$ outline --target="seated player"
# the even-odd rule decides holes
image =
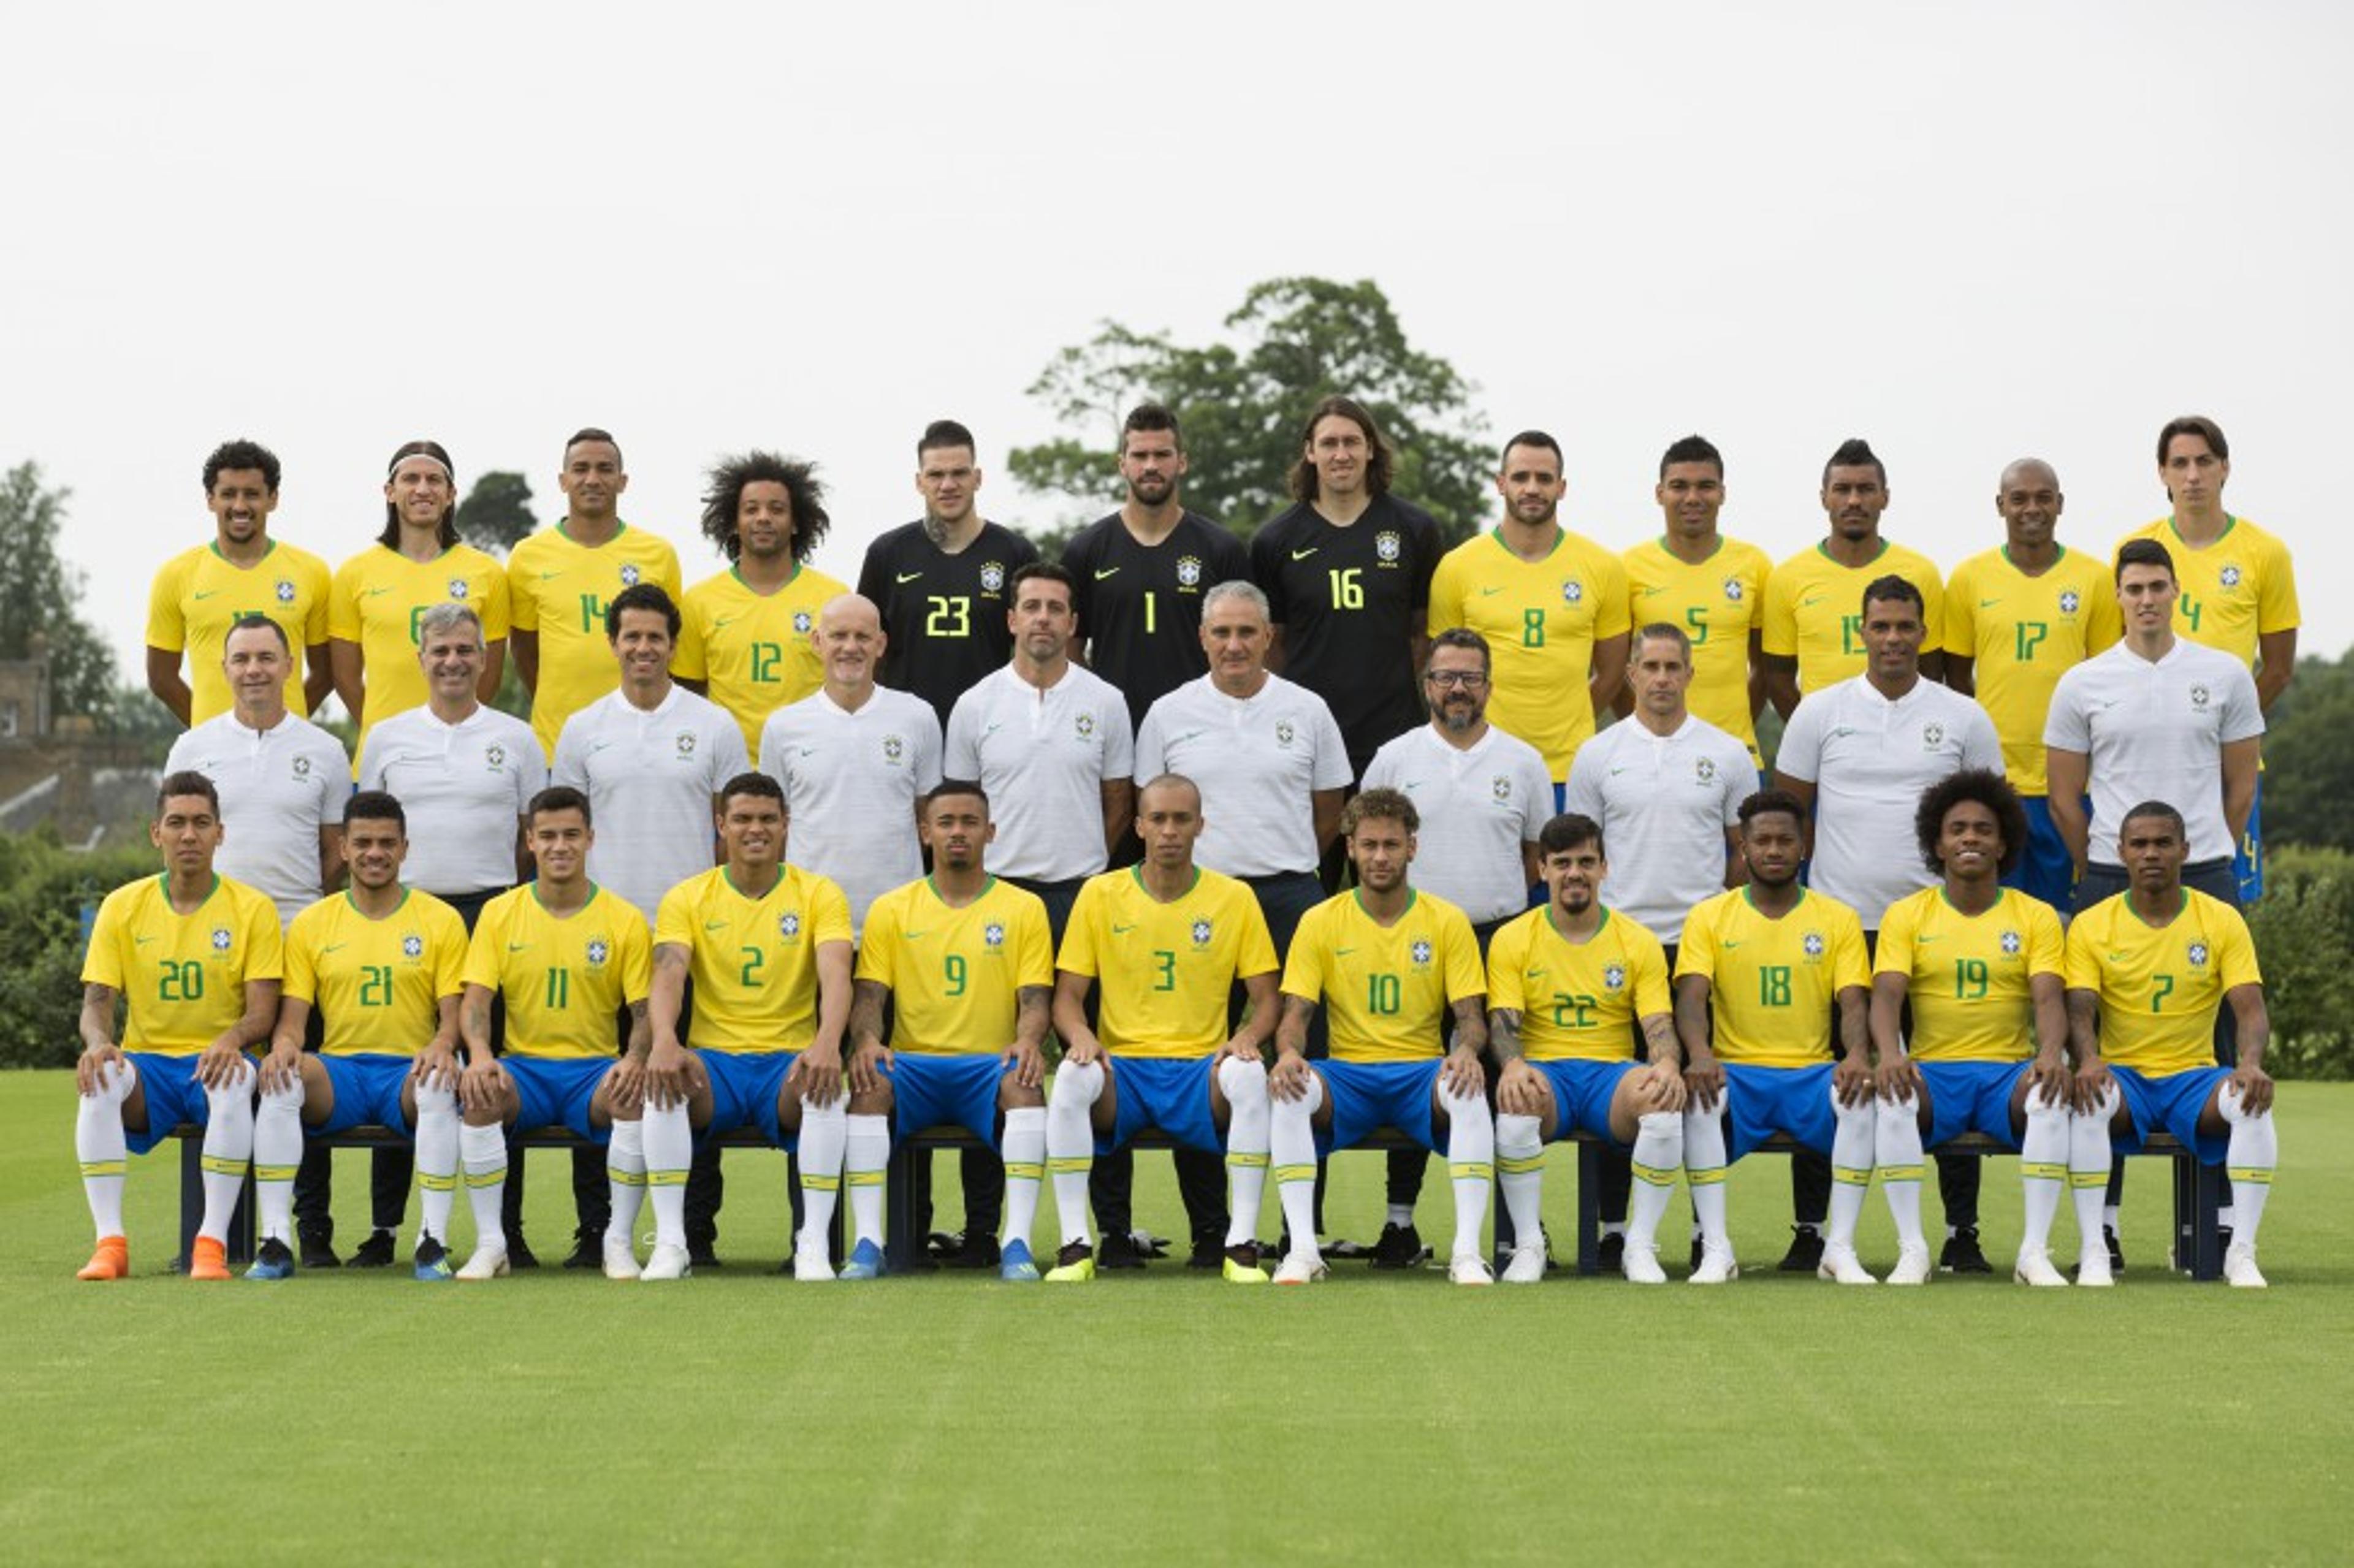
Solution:
[[[1629,1282],[1664,1283],[1655,1236],[1683,1161],[1683,1110],[1686,1097],[1672,1023],[1669,970],[1663,947],[1646,927],[1602,906],[1598,891],[1608,873],[1601,826],[1588,816],[1555,815],[1540,832],[1537,852],[1549,901],[1504,925],[1490,939],[1487,966],[1490,1038],[1501,1069],[1497,1082],[1496,1160],[1501,1193],[1519,1241],[1501,1277],[1514,1285],[1542,1281],[1546,1261],[1540,1219],[1544,1142],[1566,1138],[1580,1128],[1630,1153],[1634,1181],[1621,1267]],[[1638,1028],[1649,1045],[1649,1065],[1633,1059]]]
[[[1036,1281],[1028,1242],[1044,1171],[1046,1136],[1043,1056],[1052,987],[1052,939],[1044,904],[1034,895],[987,874],[984,850],[992,833],[987,799],[978,785],[950,780],[931,789],[922,802],[920,835],[933,855],[934,874],[884,894],[870,906],[864,929],[854,1002],[848,1174],[855,1240],[842,1277],[873,1279],[883,1271],[882,1184],[894,1118],[901,1136],[946,1123],[960,1124],[1003,1158],[1006,1224],[998,1259],[1002,1279]],[[888,1044],[883,1039],[885,1001],[893,1005]]]
[[[774,1147],[799,1152],[804,1222],[794,1244],[793,1274],[800,1280],[832,1280],[828,1239],[839,1188],[845,1133],[842,1042],[850,1010],[852,940],[847,898],[831,879],[784,863],[790,824],[780,786],[767,775],[746,771],[725,782],[716,819],[725,863],[673,886],[661,902],[654,932],[643,1136],[647,1184],[656,1225],[656,1244],[640,1277],[662,1281],[690,1273],[685,1221],[686,1183],[698,1140],[745,1126],[757,1126]],[[690,980],[694,1010],[684,1043],[677,1031]]]
[[[1749,883],[1694,906],[1682,929],[1675,983],[1675,1017],[1691,1101],[1685,1114],[1685,1160],[1694,1213],[1702,1234],[1702,1256],[1690,1281],[1696,1285],[1723,1284],[1738,1274],[1726,1222],[1725,1167],[1778,1131],[1832,1160],[1833,1183],[1819,1277],[1853,1286],[1877,1283],[1857,1258],[1853,1237],[1873,1168],[1878,1100],[1868,1050],[1866,1001],[1869,969],[1860,922],[1852,909],[1797,883],[1806,852],[1803,806],[1787,792],[1767,789],[1746,797],[1739,810],[1739,843],[1749,871]],[[1845,1054],[1834,1064],[1830,1046],[1833,1015]]]
[[[2262,1065],[2269,1038],[2269,1021],[2254,948],[2243,916],[2226,904],[2181,884],[2189,840],[2182,815],[2164,801],[2143,801],[2123,816],[2117,848],[2130,879],[2129,888],[2078,914],[2068,930],[2065,980],[2081,1126],[2108,1129],[2117,1151],[2131,1153],[2158,1128],[2168,1132],[2206,1164],[2223,1163],[2232,1181],[2231,1243],[2223,1260],[2224,1277],[2234,1287],[2262,1288],[2267,1282],[2256,1265],[2255,1240],[2277,1162],[2277,1136],[2271,1112],[2274,1086]],[[2096,1228],[2086,1227],[2077,1279],[2079,1286],[2113,1285],[2108,1252]],[[2238,1025],[2238,1066],[2214,1065],[2212,1043],[2217,1012],[2228,1003]],[[2071,1169],[2091,1169],[2097,1157],[2072,1151]]]
[[[288,1243],[296,1171],[304,1150],[304,1133],[325,1138],[361,1124],[387,1127],[413,1141],[424,1193],[413,1268],[418,1280],[446,1280],[452,1273],[447,1245],[459,1154],[457,1016],[469,938],[461,917],[449,905],[399,881],[408,842],[401,802],[381,790],[351,795],[344,811],[341,837],[352,885],[304,908],[286,929],[283,999],[270,1053],[261,1065],[261,1095],[255,1124],[255,1171],[261,1240],[248,1278],[281,1279],[294,1272],[295,1256]],[[306,1029],[314,1009],[324,1025],[317,1054],[303,1051]]]
[[[1278,1284],[1307,1284],[1325,1277],[1312,1209],[1316,1156],[1353,1147],[1382,1128],[1394,1128],[1448,1160],[1457,1213],[1448,1277],[1462,1286],[1493,1283],[1480,1241],[1492,1184],[1495,1134],[1480,1059],[1488,1040],[1482,962],[1469,919],[1459,908],[1408,885],[1420,815],[1411,800],[1397,789],[1375,789],[1362,792],[1344,808],[1340,830],[1359,885],[1311,908],[1299,921],[1285,966],[1277,1064],[1268,1080],[1273,1104],[1271,1143],[1278,1193],[1291,1242],[1275,1277]],[[1330,1059],[1310,1063],[1306,1056],[1309,1022],[1321,1006],[1330,1012]],[[1452,1050],[1441,1044],[1441,1016],[1452,1011]]]
[[[275,906],[266,896],[212,870],[222,831],[217,791],[204,774],[183,771],[163,779],[150,838],[164,858],[164,873],[124,885],[106,896],[93,927],[84,964],[75,1143],[98,1244],[78,1278],[116,1280],[130,1273],[122,1203],[128,1152],[146,1152],[184,1121],[202,1126],[203,1220],[186,1263],[190,1279],[228,1279],[226,1240],[252,1153],[254,1068],[245,1053],[266,1038],[279,1006],[281,945]],[[120,1036],[115,1028],[118,998],[128,1005]]]
[[[2088,1170],[2071,1171],[2073,1081],[2064,1059],[2063,938],[2058,916],[2047,904],[2003,885],[2030,844],[2029,821],[2020,798],[1999,772],[1967,768],[1924,790],[1914,818],[1923,861],[1944,880],[1891,904],[1881,923],[1869,1011],[1882,1102],[1874,1152],[1900,1238],[1900,1257],[1889,1283],[1923,1283],[1931,1272],[1919,1208],[1922,1152],[1970,1130],[1983,1133],[2020,1154],[2026,1221],[2013,1278],[2031,1287],[2065,1287],[2047,1251],[2063,1183],[2075,1183],[2080,1222],[2097,1241],[2108,1151],[2094,1140]],[[1903,1015],[1910,1004],[1909,1053]]]
[[[1089,878],[1076,896],[1058,960],[1053,1022],[1066,1047],[1047,1107],[1046,1148],[1063,1240],[1049,1282],[1091,1281],[1097,1267],[1088,1225],[1088,1182],[1094,1156],[1123,1148],[1145,1128],[1158,1128],[1179,1145],[1226,1157],[1230,1215],[1221,1271],[1229,1283],[1266,1284],[1256,1239],[1268,1160],[1268,1077],[1261,1054],[1278,1014],[1278,962],[1265,916],[1247,884],[1194,864],[1194,848],[1206,824],[1198,787],[1182,775],[1162,774],[1146,782],[1136,799],[1136,830],[1144,846],[1141,863]],[[1238,983],[1247,999],[1248,1022],[1232,1027],[1232,997]],[[1091,985],[1097,993],[1098,1019],[1090,1025],[1087,1006]]]
[[[641,1115],[643,1069],[652,1044],[648,1019],[649,940],[644,915],[588,877],[585,863],[593,837],[588,800],[578,789],[558,785],[538,792],[527,806],[527,846],[535,863],[535,879],[489,901],[478,918],[465,967],[460,1023],[468,1063],[461,1077],[461,1155],[477,1231],[477,1246],[455,1277],[468,1281],[489,1280],[510,1272],[501,1216],[509,1127],[517,1134],[560,1125],[590,1143],[606,1146],[613,1206],[603,1245],[608,1277],[636,1278],[639,1272],[631,1238],[646,1181]],[[494,993],[505,1002],[504,1055],[493,1054],[490,1008]],[[627,1055],[615,1062],[616,1021],[627,1007]]]

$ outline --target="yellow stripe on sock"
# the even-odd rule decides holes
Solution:
[[[683,1187],[688,1180],[688,1171],[681,1170],[649,1171],[640,1179],[643,1183],[654,1187]]]
[[[883,1170],[848,1171],[844,1172],[844,1179],[851,1187],[880,1186],[885,1184],[885,1173]]]
[[[648,1174],[642,1171],[629,1171],[609,1165],[607,1173],[610,1181],[622,1186],[642,1187],[647,1185]]]
[[[207,1155],[201,1157],[201,1169],[207,1173],[243,1177],[247,1172],[249,1161]]]
[[[1310,1183],[1315,1180],[1316,1168],[1313,1164],[1277,1166],[1273,1168],[1273,1176],[1278,1185],[1306,1181]]]
[[[1722,1166],[1710,1168],[1693,1168],[1687,1166],[1686,1171],[1686,1180],[1691,1186],[1722,1184],[1726,1179],[1726,1168]]]
[[[841,1184],[839,1176],[829,1176],[805,1172],[801,1179],[801,1188],[807,1192],[837,1192]]]
[[[1870,1184],[1872,1171],[1870,1168],[1853,1168],[1834,1166],[1832,1173],[1834,1181],[1840,1184],[1866,1186]]]
[[[1673,1187],[1678,1173],[1676,1168],[1654,1168],[1633,1162],[1630,1169],[1635,1179],[1655,1187]]]
[[[1091,1171],[1092,1155],[1083,1156],[1049,1158],[1046,1168],[1054,1174],[1086,1174]]]
[[[504,1165],[493,1171],[482,1172],[469,1171],[465,1173],[466,1183],[471,1188],[487,1188],[502,1183],[506,1173],[506,1169]]]
[[[1526,1174],[1542,1171],[1545,1162],[1543,1152],[1533,1156],[1519,1157],[1500,1154],[1496,1161],[1497,1168],[1504,1174]]]
[[[109,1160],[105,1161],[82,1162],[80,1167],[81,1175],[85,1178],[122,1177],[126,1175],[127,1160]]]
[[[1229,1152],[1225,1159],[1229,1167],[1253,1168],[1265,1169],[1269,1165],[1269,1155],[1264,1152],[1254,1153],[1246,1152]]]
[[[456,1174],[436,1176],[430,1173],[422,1173],[419,1178],[422,1187],[428,1192],[454,1192],[456,1185]]]
[[[1009,1181],[1023,1180],[1035,1181],[1042,1181],[1044,1168],[1042,1162],[1026,1162],[1006,1161],[1003,1168],[1005,1178]]]
[[[2105,1171],[2071,1171],[2068,1178],[2069,1185],[2075,1189],[2096,1187],[2106,1188],[2110,1174]]]
[[[256,1164],[253,1169],[254,1179],[259,1182],[290,1182],[294,1181],[298,1166],[262,1166]]]
[[[1491,1181],[1493,1177],[1493,1166],[1491,1162],[1471,1161],[1450,1161],[1448,1167],[1450,1179],[1458,1181]]]
[[[2234,1182],[2247,1182],[2264,1185],[2273,1184],[2274,1171],[2273,1168],[2227,1168],[2226,1172],[2228,1179]]]
[[[1924,1180],[1925,1167],[1920,1165],[1882,1166],[1879,1171],[1884,1183],[1903,1181],[1919,1182]]]
[[[2021,1160],[2019,1170],[2022,1180],[2033,1181],[2037,1180],[2059,1182],[2066,1179],[2067,1173],[2065,1166],[2058,1163],[2038,1162],[2029,1162]]]

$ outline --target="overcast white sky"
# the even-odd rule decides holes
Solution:
[[[1842,437],[1868,435],[1892,471],[1887,532],[1950,565],[2000,538],[1989,499],[2005,461],[2032,452],[2057,463],[2069,500],[2062,537],[2097,548],[2163,510],[2150,443],[2169,415],[2211,412],[2234,443],[2228,502],[2297,550],[2308,652],[2354,642],[2333,461],[2349,428],[2354,7],[2303,3],[1290,6],[1162,5],[18,7],[5,26],[8,236],[0,245],[0,464],[33,458],[74,494],[68,553],[90,573],[90,608],[135,675],[149,577],[163,556],[209,536],[198,470],[217,440],[249,434],[286,461],[277,534],[338,563],[380,526],[384,461],[405,439],[441,439],[461,470],[525,469],[549,522],[562,436],[592,422],[621,437],[633,481],[623,515],[677,542],[692,582],[717,565],[694,533],[703,466],[753,443],[819,459],[836,521],[818,564],[848,578],[872,535],[914,515],[912,439],[942,414],[975,428],[985,469],[1053,427],[1023,391],[1053,353],[1108,318],[1205,339],[1254,281],[1297,272],[1378,281],[1415,339],[1476,381],[1493,430],[1549,427],[1568,448],[1572,525],[1618,546],[1658,532],[1649,490],[1659,449],[1698,429],[1728,453],[1728,529],[1782,555],[1819,535],[1819,466]],[[995,477],[984,510],[1016,525],[1069,511]]]

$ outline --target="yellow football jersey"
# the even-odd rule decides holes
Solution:
[[[1332,1058],[1345,1062],[1420,1060],[1441,1055],[1440,1022],[1452,1002],[1483,996],[1487,979],[1469,918],[1454,905],[1419,890],[1411,890],[1407,907],[1393,925],[1384,928],[1365,913],[1354,890],[1326,900],[1302,916],[1288,954],[1281,984],[1282,993],[1320,1002],[1327,1014]]]
[[[803,566],[777,591],[763,596],[746,585],[735,567],[705,580],[689,589],[682,607],[686,625],[672,671],[681,679],[707,682],[707,696],[736,717],[744,733],[748,755],[758,758],[761,730],[769,714],[818,690],[824,674],[811,635],[824,603],[849,591],[839,580]]]
[[[619,667],[606,632],[608,603],[624,588],[646,581],[661,585],[676,603],[683,592],[679,562],[673,546],[654,534],[626,525],[601,546],[584,546],[570,540],[560,524],[526,536],[513,551],[507,566],[511,630],[537,637],[537,672],[531,719],[549,760],[566,719],[619,686]],[[673,660],[695,657],[686,644],[692,628],[683,626]]]
[[[1671,1014],[1670,978],[1662,945],[1644,926],[1605,909],[1597,930],[1584,943],[1575,943],[1560,933],[1550,903],[1512,919],[1490,938],[1487,970],[1488,1007],[1520,1012],[1522,1054],[1534,1061],[1566,1059],[1613,1062],[1632,1059],[1641,1018]]]
[[[439,1027],[438,1000],[461,994],[470,938],[456,910],[429,894],[406,888],[401,905],[386,917],[371,918],[355,908],[347,892],[332,895],[304,908],[288,927],[285,938],[284,996],[313,1004],[323,1016],[323,1054],[413,1055],[431,1040]]]
[[[360,738],[385,717],[425,705],[429,693],[418,657],[419,617],[432,605],[447,601],[468,605],[481,618],[485,642],[504,641],[508,631],[509,609],[506,570],[488,554],[465,544],[453,546],[431,561],[419,562],[378,543],[345,562],[334,575],[328,615],[329,637],[359,646],[365,674],[365,711]]]
[[[870,906],[863,929],[855,978],[883,984],[892,990],[894,1020],[890,1049],[932,1055],[992,1054],[1005,1051],[1015,1037],[1021,988],[1053,988],[1054,966],[1051,929],[1044,904],[1036,895],[993,876],[981,896],[960,909],[945,903],[928,876],[884,894]]]
[[[2172,559],[2180,591],[2174,618],[2175,630],[2188,639],[2242,659],[2253,671],[2257,665],[2261,634],[2297,629],[2301,620],[2290,552],[2279,538],[2245,519],[2232,517],[2223,533],[2207,546],[2194,547],[2182,540],[2170,515],[2150,523],[2123,539],[2151,537],[2164,545]]]
[[[197,1055],[244,1015],[246,981],[281,979],[281,942],[276,908],[270,899],[242,884],[217,875],[205,902],[186,916],[170,905],[166,873],[119,887],[105,898],[95,920],[81,976],[83,983],[107,986],[123,996],[128,1011],[121,1043],[124,1049],[177,1055]]]
[[[1564,779],[1578,747],[1596,732],[1588,683],[1594,643],[1628,631],[1626,571],[1617,556],[1579,535],[1564,531],[1549,556],[1532,564],[1517,556],[1493,530],[1450,550],[1439,562],[1431,579],[1426,622],[1430,636],[1458,626],[1470,629],[1488,640],[1493,660],[1488,716],[1492,723],[1539,749],[1556,780]]]
[[[1797,657],[1800,692],[1806,694],[1862,673],[1866,662],[1861,630],[1863,591],[1871,582],[1889,574],[1902,577],[1921,591],[1925,601],[1924,654],[1943,650],[1943,578],[1937,567],[1925,556],[1883,539],[1879,556],[1860,567],[1848,567],[1830,559],[1819,543],[1776,566],[1767,583],[1762,648],[1766,654]]]
[[[1932,886],[1892,903],[1882,918],[1874,964],[1874,974],[1901,974],[1907,981],[1913,1022],[1908,1052],[1921,1061],[2014,1062],[2034,1055],[2036,1045],[2031,978],[2037,975],[2063,976],[2064,944],[2059,917],[2049,905],[2007,887],[1990,909],[1972,917],[1954,907],[1942,886]]]
[[[234,705],[222,667],[227,632],[237,620],[258,613],[276,622],[286,634],[292,656],[285,694],[286,707],[299,715],[310,712],[302,693],[307,650],[326,644],[331,580],[325,562],[305,551],[275,540],[261,559],[249,567],[238,567],[220,556],[216,542],[199,546],[169,559],[157,573],[152,586],[145,641],[150,648],[185,652],[187,683],[191,689],[191,726],[199,725]]]
[[[1755,763],[1759,757],[1748,693],[1751,634],[1761,630],[1772,563],[1761,548],[1722,537],[1715,552],[1698,566],[1683,562],[1659,538],[1632,546],[1622,555],[1630,591],[1630,630],[1663,621],[1682,628],[1692,643],[1693,677],[1686,695],[1690,712],[1744,742]]]
[[[767,895],[755,899],[737,890],[725,865],[687,878],[665,894],[659,907],[653,941],[687,948],[694,996],[688,1044],[697,1048],[734,1052],[798,1052],[809,1046],[815,1035],[819,998],[817,951],[825,944],[853,942],[847,899],[837,884],[822,875],[788,863]]]
[[[2243,916],[2226,904],[2185,887],[2179,914],[2165,927],[2152,927],[2132,907],[2129,893],[2115,895],[2074,916],[2067,935],[2066,979],[2069,989],[2094,991],[2099,1001],[2099,1054],[2108,1062],[2157,1076],[2214,1065],[2215,1018],[2231,988],[2263,983],[2254,947]]]
[[[614,894],[595,887],[584,906],[559,919],[542,905],[536,883],[531,882],[490,900],[479,916],[465,965],[464,981],[503,991],[506,1009],[505,1052],[511,1055],[571,1059],[615,1056],[622,1042],[616,1022],[621,1008],[648,997],[651,948],[643,914]]]
[[[2121,614],[2110,572],[2095,557],[2062,548],[2047,571],[2031,577],[2011,564],[2005,546],[1972,557],[1957,567],[1946,588],[1946,650],[1972,660],[1976,697],[1996,724],[2009,782],[2024,796],[2046,795],[2044,729],[2052,692],[2064,671],[2117,642],[2122,635]]]
[[[1108,1052],[1141,1057],[1193,1058],[1209,1054],[1229,1039],[1230,997],[1235,982],[1278,970],[1278,960],[1256,896],[1246,883],[1198,867],[1193,885],[1179,898],[1161,904],[1145,889],[1138,868],[1130,867],[1093,876],[1081,885],[1067,923],[1057,968],[1098,980],[1098,1038]]]
[[[1715,1055],[1726,1062],[1771,1066],[1804,1066],[1831,1060],[1834,1004],[1840,991],[1869,987],[1870,972],[1860,922],[1852,908],[1810,890],[1779,919],[1760,914],[1744,886],[1696,905],[1686,920],[1679,945],[1676,977],[1697,976],[1711,980]]]

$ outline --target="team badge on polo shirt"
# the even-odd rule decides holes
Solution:
[[[1182,556],[1177,562],[1176,576],[1181,590],[1197,588],[1200,583],[1204,568],[1203,563],[1197,556]]]
[[[1375,542],[1376,556],[1380,564],[1384,567],[1394,567],[1401,558],[1403,546],[1402,537],[1397,532],[1385,530],[1377,535]]]
[[[424,949],[424,946],[421,937],[413,933],[404,935],[400,945],[404,958],[414,960],[421,957]]]
[[[1561,586],[1562,596],[1565,603],[1575,605],[1582,603],[1585,593],[1583,583],[1576,579],[1564,580]]]
[[[1695,759],[1695,775],[1699,783],[1705,785],[1714,780],[1716,769],[1713,759],[1704,757]]]
[[[620,569],[620,580],[624,588],[636,586],[641,579],[639,568],[633,564],[623,564]]]
[[[1002,562],[991,561],[983,564],[979,574],[980,586],[985,594],[997,594],[1002,589],[1005,579],[1005,572]]]
[[[1826,952],[1826,941],[1820,933],[1809,930],[1804,934],[1802,939],[1802,951],[1808,961],[1819,961]]]
[[[2187,958],[2190,964],[2194,968],[2204,968],[2208,962],[2209,949],[2204,942],[2193,942],[2188,948]]]
[[[1410,960],[1416,969],[1424,969],[1429,967],[1433,954],[1432,944],[1426,939],[1418,938],[1412,943],[1409,951]]]
[[[493,770],[503,769],[506,756],[504,747],[496,743],[486,747],[483,757],[486,766]]]
[[[1275,726],[1275,735],[1279,745],[1288,746],[1292,743],[1295,734],[1294,726],[1288,720],[1279,720]]]
[[[601,938],[592,939],[587,944],[586,952],[587,961],[592,966],[602,966],[607,962],[610,950],[608,942]]]
[[[1945,734],[1942,725],[1934,721],[1924,725],[1922,731],[1922,740],[1925,750],[1934,750],[1944,741]]]
[[[2211,694],[2209,688],[2203,683],[2191,685],[2189,693],[2191,705],[2194,710],[2204,712],[2210,705]]]
[[[984,926],[982,934],[985,947],[991,948],[1002,948],[1005,933],[1003,924],[993,921]]]
[[[2074,589],[2067,589],[2061,593],[2058,599],[2058,609],[2062,615],[2073,615],[2078,612],[2081,603],[2081,598]]]
[[[281,603],[292,603],[297,595],[294,584],[289,579],[281,578],[277,580],[274,589],[275,596]]]
[[[1498,802],[1508,802],[1511,794],[1511,780],[1508,775],[1497,774],[1491,779],[1491,795]]]
[[[896,766],[900,761],[905,750],[905,740],[897,734],[887,734],[883,737],[882,747],[884,756],[887,763]]]
[[[691,731],[680,731],[675,737],[675,747],[678,757],[684,761],[693,758],[696,745],[696,736]]]
[[[1737,577],[1727,577],[1723,584],[1724,597],[1730,602],[1739,602],[1744,599],[1745,588],[1741,579]]]
[[[230,947],[232,942],[231,934],[226,927],[215,927],[210,935],[211,948],[217,952],[227,952]]]
[[[788,940],[796,938],[801,929],[801,922],[798,913],[789,911],[780,915],[778,923],[779,936]]]
[[[1195,919],[1192,924],[1190,933],[1193,944],[1196,949],[1206,948],[1213,938],[1213,923],[1208,917]]]
[[[1083,740],[1092,737],[1095,728],[1095,721],[1093,714],[1080,713],[1075,717],[1075,728],[1077,737]]]
[[[2000,934],[1999,945],[2002,954],[2007,957],[2017,957],[2023,949],[2023,943],[2020,934],[2014,930],[2006,930]]]
[[[307,779],[311,772],[311,760],[308,757],[297,756],[292,759],[292,768],[294,778],[299,780]]]
[[[1603,972],[1603,978],[1606,990],[1614,992],[1621,991],[1625,985],[1626,972],[1622,965],[1612,964],[1606,967]]]

